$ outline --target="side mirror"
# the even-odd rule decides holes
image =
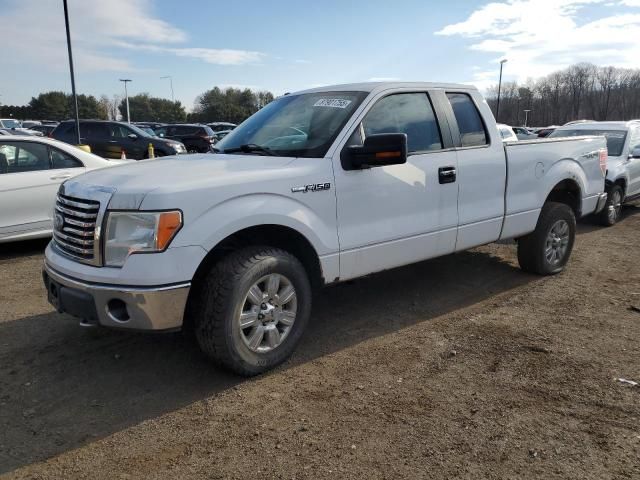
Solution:
[[[158,137],[164,138],[165,136],[165,134],[164,133],[160,133],[156,135],[160,136]]]
[[[365,169],[390,165],[403,164],[407,162],[407,135],[403,133],[390,133],[386,134],[376,134],[367,136],[362,146],[348,146],[344,148],[341,154],[341,161],[342,165],[345,170],[352,170]]]
[[[637,146],[633,147],[629,156],[629,158],[633,158],[635,159],[640,158],[640,145],[635,145]]]
[[[129,134],[128,133],[127,137],[132,140],[136,140],[138,138],[137,134],[133,133]]]

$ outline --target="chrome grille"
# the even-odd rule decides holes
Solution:
[[[54,240],[57,247],[64,253],[81,261],[88,263],[94,262],[95,254],[96,228],[100,207],[100,201],[81,199],[65,195],[59,193],[56,200],[54,220]]]

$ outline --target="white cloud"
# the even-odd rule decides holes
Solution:
[[[183,57],[190,57],[202,60],[208,63],[223,65],[237,65],[257,62],[264,58],[265,54],[255,51],[224,49],[194,48],[165,48],[164,50],[175,55]]]
[[[149,0],[69,0],[69,13],[76,68],[80,71],[133,71],[138,69],[122,53],[122,49],[134,49],[197,59],[209,63],[223,65],[236,65],[257,62],[264,57],[263,52],[183,46],[189,39],[185,32],[154,15],[153,1]],[[14,38],[9,49],[0,49],[0,62],[37,65],[43,70],[63,70],[67,68],[66,43],[62,2],[50,0],[8,0],[0,12],[0,22],[4,38]]]
[[[367,80],[369,82],[392,82],[399,81],[401,80],[397,77],[372,77]]]
[[[619,0],[615,8],[607,7],[611,0],[509,0],[504,2],[493,2],[478,8],[464,21],[446,26],[435,34],[446,36],[460,36],[471,41],[470,49],[476,51],[495,55],[491,66],[473,72],[473,82],[481,88],[497,83],[498,61],[504,57],[509,60],[505,67],[505,74],[520,81],[545,75],[577,62],[591,62],[601,65],[612,65],[636,69],[640,55],[640,44],[636,40],[640,35],[640,13],[631,8],[640,6],[640,0]],[[592,6],[588,18],[581,15],[587,6]],[[598,7],[599,15],[594,15],[594,7]]]

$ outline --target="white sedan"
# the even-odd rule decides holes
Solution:
[[[52,226],[53,208],[59,185],[65,180],[90,170],[112,166],[123,163],[119,160],[107,160],[79,149],[73,146],[50,138],[18,136],[0,136],[0,243],[19,240],[52,236]]]

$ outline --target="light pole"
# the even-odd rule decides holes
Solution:
[[[528,113],[532,110],[526,109],[524,110],[525,116],[524,127],[527,127],[528,119]]]
[[[124,82],[125,94],[126,103],[127,123],[130,123],[130,118],[129,103],[127,87],[127,83],[133,81],[129,79],[120,79],[121,82]]]
[[[70,33],[68,13],[67,0],[63,0],[63,5],[65,21],[68,52],[70,72],[72,90],[75,118],[75,125],[77,145],[81,144],[79,121],[79,115],[77,98],[75,86],[75,81]]]
[[[503,66],[507,61],[507,59],[504,59],[500,61],[500,72],[499,77],[498,94],[497,98],[496,115],[496,122],[499,122],[500,99],[501,91],[502,74],[503,70]]]
[[[169,79],[170,81],[171,92],[172,98],[172,102],[175,102],[174,95],[174,93],[172,81],[172,76],[168,75],[169,76],[163,76],[159,78],[162,79]]]

